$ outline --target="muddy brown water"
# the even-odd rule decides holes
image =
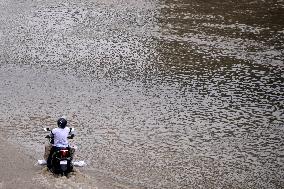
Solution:
[[[67,115],[70,126],[76,129],[78,137],[74,141],[78,146],[77,158],[85,160],[89,165],[81,171],[100,179],[102,188],[274,188],[284,188],[284,133],[283,86],[284,0],[212,1],[190,0],[136,0],[61,1],[10,1],[0,0],[0,6],[0,108],[0,131],[6,135],[7,140],[26,148],[35,159],[42,158],[44,138],[45,134],[41,128],[55,126],[56,120],[60,115]],[[64,181],[64,186],[69,184]],[[72,182],[72,187],[77,185]]]

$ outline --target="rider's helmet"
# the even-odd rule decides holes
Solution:
[[[65,118],[61,117],[62,118],[59,118],[57,122],[58,126],[58,127],[63,128],[65,128],[67,124],[67,120]]]

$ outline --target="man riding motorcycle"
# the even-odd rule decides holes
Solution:
[[[50,150],[47,160],[47,166],[50,170],[51,166],[52,154],[61,148],[69,148],[68,138],[70,138],[72,139],[75,135],[71,128],[67,127],[67,121],[65,117],[60,117],[57,122],[58,128],[53,128],[49,136],[53,139],[50,145],[52,145],[52,147],[46,147],[45,150],[46,150],[45,154],[48,154],[49,148]],[[71,152],[73,151],[72,156],[74,153],[74,149],[72,149]],[[72,136],[69,136],[70,135]]]

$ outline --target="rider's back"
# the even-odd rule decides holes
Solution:
[[[70,130],[70,128],[66,127],[64,128],[54,128],[52,131],[52,133],[54,137],[54,142],[53,146],[60,147],[68,147],[68,140],[67,138],[69,134]]]

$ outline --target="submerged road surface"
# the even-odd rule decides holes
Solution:
[[[67,115],[69,127],[75,127],[78,135],[73,142],[78,145],[77,158],[85,160],[89,166],[81,171],[95,179],[93,183],[83,183],[88,181],[80,178],[85,177],[78,173],[78,178],[69,183],[64,181],[64,186],[76,187],[83,186],[101,186],[101,188],[195,188],[243,188],[268,189],[283,188],[284,184],[284,84],[284,65],[283,61],[284,27],[283,21],[284,5],[283,0],[242,1],[160,0],[88,0],[66,1],[60,0],[10,1],[0,0],[0,131],[7,140],[27,150],[28,155],[41,160],[43,152],[44,134],[42,127],[56,127],[56,119],[62,115]],[[50,178],[43,173],[38,173],[44,178]]]

